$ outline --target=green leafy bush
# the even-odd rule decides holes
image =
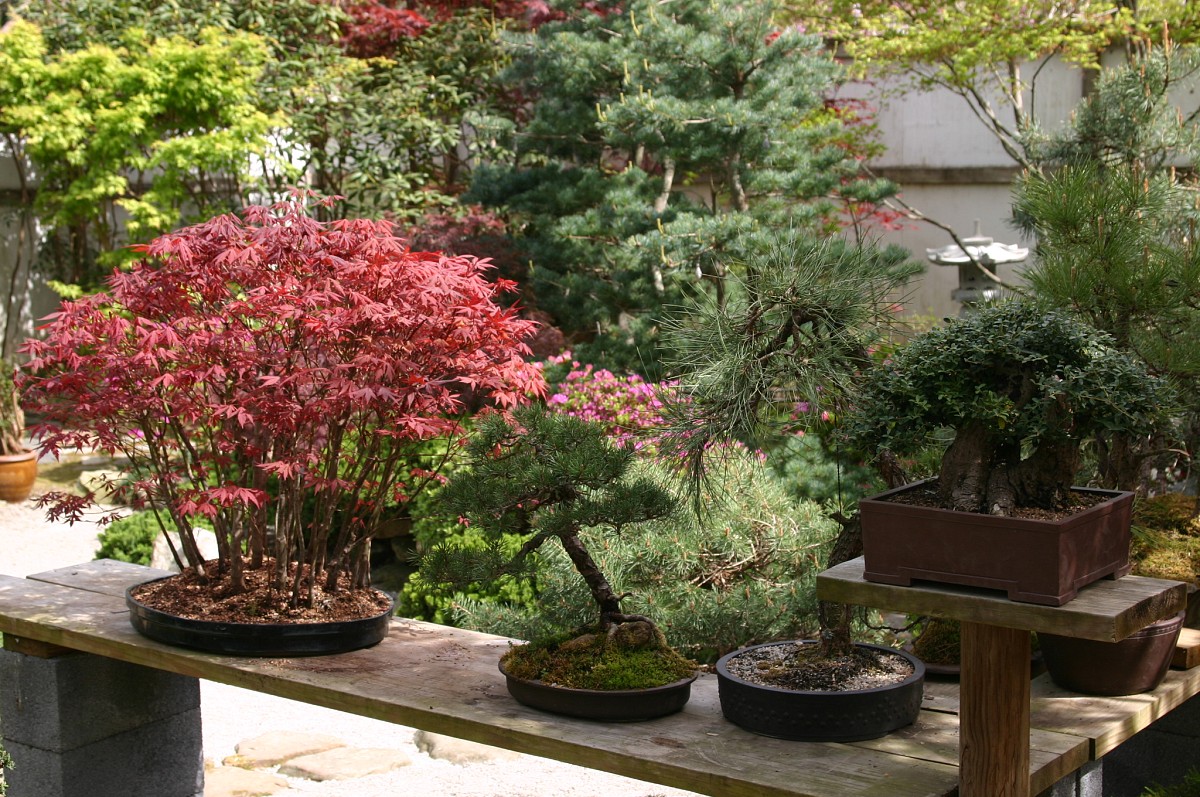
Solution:
[[[1180,783],[1167,787],[1156,784],[1148,787],[1140,797],[1200,797],[1200,770],[1192,770],[1186,775],[1184,780]]]
[[[97,559],[111,559],[143,565],[151,565],[154,543],[164,524],[169,532],[179,531],[171,520],[164,515],[161,524],[154,511],[148,510],[134,513],[109,524],[99,536],[100,546],[95,555]],[[196,525],[203,528],[212,528],[210,524],[198,518]]]
[[[153,511],[142,511],[112,522],[99,535],[100,546],[95,555],[97,559],[111,559],[143,565],[150,565],[152,557],[154,542],[161,529]]]
[[[816,628],[815,580],[838,528],[814,502],[793,499],[757,457],[741,449],[730,449],[724,467],[714,471],[700,516],[683,512],[671,519],[631,525],[617,537],[586,530],[583,535],[599,566],[608,574],[617,593],[631,593],[624,601],[629,610],[652,616],[674,648],[696,661],[711,661],[726,652],[754,642],[811,635]],[[519,638],[536,638],[587,624],[591,619],[588,593],[563,552],[548,548],[538,569],[536,602],[523,606],[488,603],[457,595],[460,622],[467,627]],[[683,487],[663,468],[643,462],[638,468],[683,495]]]

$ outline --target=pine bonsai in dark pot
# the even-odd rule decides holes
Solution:
[[[1073,598],[1078,589],[1102,577],[1118,578],[1129,571],[1131,492],[1073,487],[1085,442],[1111,435],[1146,435],[1155,428],[1167,399],[1166,386],[1101,332],[1062,313],[1015,300],[992,306],[919,336],[871,372],[856,402],[848,434],[862,449],[905,457],[939,439],[949,439],[936,479],[895,489],[860,501],[866,580],[903,585],[919,579],[1006,590],[1011,599],[1058,606]]]
[[[667,407],[673,428],[664,446],[668,458],[689,472],[696,496],[720,465],[721,441],[741,441],[756,448],[792,434],[815,419],[831,418],[836,426],[871,359],[871,347],[879,342],[891,321],[896,293],[917,269],[898,252],[784,233],[766,250],[746,262],[738,292],[724,300],[701,301],[675,322],[667,344],[679,382],[676,399]],[[874,738],[912,723],[920,712],[925,668],[919,660],[902,651],[852,641],[850,607],[819,604],[819,639],[769,642],[729,653],[717,663],[718,688],[724,717],[745,729],[765,735],[805,741],[845,741]],[[856,556],[857,526],[853,519],[836,510],[833,515],[842,526],[827,567]]]
[[[481,550],[439,546],[426,555],[421,571],[430,579],[463,585],[527,571],[537,550],[552,539],[560,544],[590,591],[595,611],[595,623],[572,633],[512,647],[499,663],[514,699],[533,708],[584,718],[614,721],[644,720],[678,711],[687,702],[697,666],[671,649],[661,631],[649,617],[623,613],[619,596],[579,536],[584,528],[600,528],[617,535],[628,525],[667,516],[676,510],[675,498],[652,481],[632,475],[633,449],[612,445],[601,426],[533,407],[481,416],[468,445],[468,470],[454,476],[441,493],[448,508],[485,532],[490,544]],[[523,540],[514,557],[505,552],[504,535],[516,535]]]

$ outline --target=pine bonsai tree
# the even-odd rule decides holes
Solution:
[[[644,675],[647,681],[636,686],[662,685],[689,675],[695,666],[670,650],[661,631],[648,617],[622,612],[621,599],[582,540],[583,529],[600,529],[618,536],[626,526],[670,515],[676,508],[673,496],[648,479],[629,477],[634,450],[612,446],[602,428],[579,419],[531,407],[513,410],[511,414],[489,413],[480,418],[467,448],[468,470],[453,477],[441,496],[449,509],[486,532],[492,544],[480,551],[439,546],[427,555],[422,570],[430,579],[466,584],[527,571],[534,553],[550,540],[557,540],[591,593],[595,611],[593,623],[566,639],[538,640],[538,644],[515,648],[504,658],[511,675],[584,688],[630,688],[627,677]],[[621,656],[633,653],[639,665],[615,668],[619,674],[592,666],[593,660],[609,654]],[[506,555],[503,543],[505,533],[526,537],[515,556]],[[550,667],[566,667],[550,677],[545,670]]]
[[[895,295],[920,266],[897,262],[883,252],[830,239],[821,241],[789,235],[781,237],[769,251],[748,261],[736,298],[724,304],[713,301],[695,304],[689,313],[675,321],[666,342],[679,377],[678,401],[671,403],[672,431],[666,447],[689,471],[697,492],[709,474],[714,443],[736,439],[755,445],[763,438],[795,429],[796,425],[827,412],[840,416],[871,360],[870,351],[889,324]],[[821,610],[822,637],[827,655],[847,655],[852,651],[849,609],[825,605]],[[854,557],[861,544],[856,522],[838,512],[842,531],[832,549],[828,567]],[[885,468],[888,483],[903,483],[898,470]],[[811,411],[798,417],[791,410],[803,401]]]

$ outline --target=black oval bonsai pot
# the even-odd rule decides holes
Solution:
[[[351,651],[375,645],[386,636],[394,610],[394,600],[389,599],[389,608],[372,617],[346,621],[283,623],[234,623],[184,618],[147,606],[133,597],[132,592],[141,584],[127,588],[125,595],[132,627],[143,636],[167,644],[218,654],[261,657],[288,657],[325,655]]]
[[[1081,693],[1108,696],[1128,695],[1154,690],[1161,682],[1169,669],[1185,614],[1181,612],[1175,616],[1153,623],[1119,642],[1106,642],[1039,633],[1038,638],[1048,672],[1055,683],[1066,689]]]
[[[800,741],[848,742],[877,738],[914,722],[920,710],[923,696],[925,665],[911,654],[890,648],[862,643],[857,646],[899,656],[907,660],[913,668],[912,674],[898,683],[876,688],[847,691],[800,691],[751,683],[729,672],[729,662],[738,655],[767,646],[785,644],[819,644],[813,640],[795,642],[772,642],[745,648],[722,657],[716,665],[720,703],[725,718],[749,731],[765,736]]]
[[[502,661],[498,667],[506,679],[506,685],[511,696],[523,705],[550,713],[584,719],[611,722],[633,722],[649,720],[672,714],[681,710],[690,698],[691,685],[696,679],[696,675],[657,687],[622,690],[596,690],[564,687],[537,681],[518,678],[507,673]]]

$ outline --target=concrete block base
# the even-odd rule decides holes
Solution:
[[[0,649],[0,734],[15,766],[5,774],[12,794],[45,797],[200,797],[203,793],[203,763],[199,681],[195,679],[87,654],[78,653],[52,658],[42,658]]]

